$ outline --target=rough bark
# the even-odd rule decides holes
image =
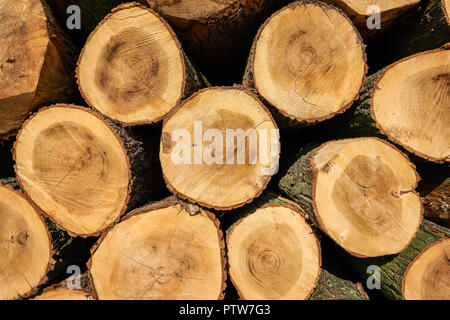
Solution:
[[[442,5],[441,0],[424,0],[418,6],[408,18],[387,28],[380,37],[375,37],[369,44],[367,48],[368,62],[371,74],[394,62],[406,57],[420,52],[439,48],[450,41],[450,26],[447,21]]]
[[[347,110],[358,97],[359,92],[363,89],[363,84],[365,80],[367,70],[365,48],[361,36],[351,23],[350,19],[340,10],[331,5],[319,2],[315,2],[307,0],[302,0],[291,3],[275,13],[261,25],[254,39],[248,56],[243,75],[242,84],[247,88],[254,91],[270,110],[276,120],[279,127],[286,129],[298,129],[313,125],[317,125],[326,120],[329,124],[331,118],[340,116],[343,112]],[[357,59],[363,66],[363,72],[358,79],[353,79],[353,82],[360,83],[358,91],[353,94],[349,103],[340,106],[338,110],[333,109],[335,106],[327,113],[323,113],[322,106],[315,106],[319,112],[313,116],[305,117],[300,117],[281,109],[282,104],[276,105],[268,101],[255,83],[255,69],[254,69],[257,44],[265,27],[279,14],[288,9],[294,10],[302,7],[310,6],[310,8],[321,8],[328,18],[328,14],[337,14],[339,19],[342,19],[341,23],[348,21],[351,25],[351,32],[355,32],[356,44],[352,42],[351,46],[362,50],[361,59]],[[301,84],[306,88],[315,86],[319,87],[326,82],[329,86],[321,89],[332,90],[330,87],[335,85],[336,81],[332,82],[328,80],[328,72],[333,74],[334,70],[340,66],[340,61],[332,61],[333,57],[325,56],[317,59],[318,53],[322,48],[313,48],[319,44],[309,43],[309,39],[302,40],[302,34],[309,31],[300,30],[292,34],[292,41],[285,50],[295,46],[299,47],[299,51],[298,55],[305,55],[297,61],[292,61],[292,57],[284,57],[286,61],[279,61],[280,66],[287,65],[288,70],[292,68],[291,63],[301,70],[295,75],[295,79],[291,84],[295,88],[297,79],[306,79]],[[314,83],[313,71],[321,69],[326,63],[330,64],[322,74],[321,82]],[[294,90],[293,95],[296,95],[297,100],[306,102],[309,97],[299,94]],[[358,78],[360,67],[355,64],[349,69],[356,70],[351,74]],[[308,63],[310,60],[316,64],[314,69]],[[333,40],[331,32],[328,36],[330,41]],[[314,105],[314,103],[308,102],[307,106]],[[338,75],[335,71],[334,75],[337,79]],[[270,55],[266,58],[269,62]],[[352,62],[357,61],[353,57]],[[306,58],[307,62],[301,60]],[[341,88],[339,92],[345,91]],[[305,13],[305,18],[309,17]],[[328,35],[328,30],[324,30]],[[330,104],[326,108],[330,109]],[[276,87],[271,90],[275,91]]]
[[[154,11],[136,2],[122,4],[114,8],[104,17],[90,34],[82,50],[78,60],[76,72],[77,83],[82,96],[87,104],[115,122],[128,126],[153,124],[163,119],[180,102],[209,83],[206,79],[191,62],[183,51],[176,35],[164,19]],[[99,39],[95,35],[105,31],[107,22],[115,27],[110,27],[115,30],[100,48],[94,41]],[[131,108],[145,108],[146,113],[141,112],[139,116],[131,117],[132,113],[128,114],[124,104]],[[168,28],[160,33],[165,41],[159,38],[148,23],[157,23],[161,24],[160,28]],[[159,48],[166,45],[171,51],[170,58],[158,53]],[[133,19],[134,25],[122,24],[122,19],[140,17],[141,20]],[[177,100],[172,97],[166,101],[167,93],[161,89],[176,92]],[[177,69],[167,70],[166,58],[170,59],[171,63],[178,66]],[[142,72],[149,73],[136,78],[132,70],[138,69]],[[121,81],[124,88],[116,86],[115,81]],[[142,18],[143,14],[149,14],[148,19]],[[118,15],[123,15],[123,18],[115,19]],[[123,65],[128,72],[122,71]],[[178,82],[181,78],[182,87]],[[142,79],[148,82],[143,84]],[[90,73],[94,70],[94,76]],[[92,82],[93,76],[96,80]]]
[[[311,152],[318,146],[312,144],[302,150],[299,159],[289,169],[286,175],[279,181],[279,188],[284,195],[298,203],[304,211],[307,218],[312,221],[313,225],[317,225],[317,221],[314,212],[313,199],[312,195],[313,191],[312,189],[313,183],[313,172],[310,160]]]
[[[266,193],[256,199],[251,203],[234,211],[232,216],[228,219],[227,224],[232,224],[227,229],[228,269],[230,279],[242,299],[303,299],[307,299],[312,293],[319,280],[321,257],[320,245],[312,229],[307,225],[307,234],[301,234],[304,238],[303,247],[294,247],[299,245],[291,235],[294,230],[302,229],[305,222],[303,210],[296,204],[275,194]],[[292,273],[292,266],[295,266],[298,256],[298,249],[304,258],[309,260],[307,274],[298,274]],[[258,218],[258,227],[252,228],[251,223],[247,219]],[[288,217],[292,214],[297,214],[303,217],[298,220],[289,220]],[[248,265],[244,265],[238,262],[243,255],[247,256],[246,261]],[[262,229],[272,230],[270,235],[263,235]],[[276,215],[279,220],[274,221],[273,210],[279,210]],[[282,237],[290,238],[292,241],[283,242]],[[251,285],[255,279],[258,283],[257,288]],[[293,251],[286,247],[287,242]],[[243,236],[240,232],[246,232]],[[287,207],[291,211],[286,211]],[[241,229],[241,224],[245,225]]]
[[[131,188],[130,197],[126,212],[137,208],[147,203],[152,200],[157,200],[169,195],[169,192],[165,186],[160,162],[158,157],[160,144],[159,143],[161,135],[161,124],[154,127],[131,128],[122,126],[115,124],[107,119],[105,119],[114,130],[123,142],[128,157],[130,162],[131,176]]]
[[[311,300],[368,300],[368,297],[360,283],[356,284],[349,280],[344,279],[334,274],[329,272],[324,268],[322,268],[319,280],[317,285],[310,299]]]
[[[349,266],[355,270],[364,280],[373,274],[367,273],[367,268],[372,265],[379,266],[381,273],[381,293],[389,299],[403,299],[402,292],[402,282],[405,271],[413,260],[427,247],[443,238],[450,238],[450,230],[428,221],[424,220],[417,234],[411,244],[403,251],[400,254],[373,258],[360,259],[343,254]]]
[[[355,137],[374,136],[386,139],[386,138],[377,127],[375,122],[371,115],[371,102],[372,92],[378,78],[382,75],[383,71],[379,71],[367,77],[364,83],[363,89],[360,93],[358,100],[355,101],[353,105],[343,116],[342,122],[338,125],[339,135],[346,137]]]
[[[194,230],[196,235],[195,239],[185,232],[189,232],[180,225],[174,226],[177,231],[168,233],[160,232],[138,235],[133,240],[139,241],[143,236],[147,241],[155,241],[151,246],[145,241],[141,241],[136,244],[140,250],[135,254],[131,249],[126,254],[130,261],[136,263],[139,268],[143,266],[152,272],[146,277],[139,280],[140,274],[136,273],[137,281],[133,282],[128,278],[127,292],[116,290],[116,286],[102,287],[98,285],[106,272],[110,272],[109,268],[104,269],[101,265],[107,262],[101,259],[96,262],[96,256],[102,255],[102,244],[113,239],[112,234],[125,223],[131,219],[152,215],[152,212],[163,209],[176,208],[178,215],[194,219],[197,214],[212,223],[217,233],[213,239],[205,239],[214,247],[217,243],[220,254],[220,262],[218,268],[221,274],[220,283],[220,289],[217,297],[210,297],[206,298],[223,300],[227,276],[226,270],[225,245],[219,221],[214,215],[198,206],[183,201],[175,197],[175,195],[160,201],[151,203],[132,211],[122,218],[120,222],[111,226],[100,238],[91,251],[92,255],[88,263],[89,275],[95,299],[104,299],[108,296],[123,299],[154,299],[155,295],[157,299],[181,299],[173,289],[164,290],[164,286],[178,285],[171,281],[176,281],[181,288],[185,284],[184,279],[193,286],[190,276],[199,267],[197,263],[203,260],[192,256],[194,251],[201,255],[204,251],[200,250],[200,246],[193,248],[191,242],[202,237]],[[189,237],[183,241],[174,241],[180,244],[172,250],[172,244],[166,247],[165,243],[170,241],[171,237]],[[111,277],[117,280],[118,273],[113,271]],[[202,291],[195,294],[188,292],[189,295],[195,297],[202,294]],[[186,250],[180,251],[176,249],[186,244]],[[174,221],[169,220],[166,225],[170,229],[170,224]],[[150,286],[141,283],[148,280]],[[122,254],[114,258],[121,259]],[[145,294],[136,297],[140,292]],[[164,243],[157,243],[161,239]],[[163,255],[164,262],[160,260]],[[148,259],[153,256],[154,260]],[[160,228],[165,229],[165,225]]]
[[[164,178],[169,189],[178,196],[191,202],[197,203],[205,207],[220,210],[230,210],[245,205],[261,194],[267,185],[272,175],[276,172],[279,153],[280,148],[276,125],[270,113],[253,93],[238,86],[232,87],[216,87],[200,90],[182,103],[164,120],[160,151],[160,157]],[[210,147],[206,147],[206,140],[201,137],[208,127],[221,131],[221,136],[217,135],[217,141]],[[235,140],[229,139],[229,130],[235,130],[239,145],[243,146],[244,153],[232,146]],[[204,151],[198,152],[197,142],[184,144],[191,137],[203,139]],[[182,145],[178,135],[179,129],[187,130],[188,134],[183,139],[183,150],[177,149]],[[247,155],[247,149],[259,153],[259,162]],[[263,147],[258,150],[258,146],[254,142],[258,140],[267,142],[267,150]],[[207,152],[214,153],[215,160],[207,161]],[[249,129],[255,139],[242,136]],[[182,157],[175,161],[173,155]],[[267,132],[267,140],[261,137]],[[219,154],[219,148],[225,148]],[[192,149],[186,151],[184,147]],[[197,127],[199,122],[201,127]]]
[[[368,137],[330,141],[317,148],[312,143],[298,153],[299,158],[281,179],[278,186],[282,194],[300,205],[309,219],[331,238],[338,243],[348,252],[359,257],[366,257],[397,253],[404,249],[412,239],[419,226],[422,215],[422,208],[419,195],[415,192],[419,178],[413,164],[396,148],[377,138]],[[392,218],[387,218],[392,214],[406,222],[401,236],[386,237],[389,245],[376,236],[377,232],[392,232],[395,225],[389,226]],[[366,220],[358,217],[374,215],[381,219],[370,223]],[[401,165],[401,169],[394,173],[390,168],[391,161]],[[357,237],[364,237],[367,245],[351,240]],[[346,227],[342,229],[339,219]],[[385,212],[381,207],[390,208]],[[389,180],[396,175],[396,180]],[[374,157],[378,160],[369,160]],[[333,218],[338,214],[339,218]]]
[[[356,137],[375,136],[393,143],[409,156],[416,162],[420,162],[425,160],[440,163],[447,161],[443,158],[436,159],[435,156],[424,154],[422,150],[413,149],[413,147],[407,145],[407,143],[399,141],[400,134],[392,134],[387,130],[382,129],[383,123],[375,119],[374,110],[374,102],[373,97],[378,88],[377,85],[382,78],[387,73],[393,68],[403,63],[408,63],[413,59],[417,59],[423,56],[428,56],[435,54],[442,53],[449,49],[448,44],[438,49],[419,53],[405,58],[396,62],[377,72],[372,74],[366,78],[363,88],[358,98],[353,104],[351,108],[346,113],[342,115],[340,122],[333,124],[332,128],[336,137]],[[435,107],[434,101],[422,105],[430,109]],[[401,105],[392,105],[392,110],[402,107]],[[439,89],[439,84],[436,84],[433,88]],[[445,92],[443,96],[445,99]]]

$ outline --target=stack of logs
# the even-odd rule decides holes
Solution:
[[[0,299],[359,299],[450,299],[450,184],[448,163],[450,159],[450,0],[355,1],[351,0],[296,1],[206,0],[143,0],[131,3],[114,0],[7,0],[0,2],[0,138]],[[66,8],[75,3],[81,10],[81,29],[68,29]],[[378,6],[381,28],[368,28],[367,20],[378,18],[367,13],[369,2]]]

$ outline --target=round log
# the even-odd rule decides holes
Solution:
[[[345,111],[358,96],[363,84],[367,67],[365,61],[364,46],[358,32],[345,14],[334,7],[320,2],[297,1],[276,12],[262,25],[254,41],[244,78],[244,85],[255,89],[268,105],[296,123],[305,124],[325,120]]]
[[[223,236],[218,221],[212,214],[198,207],[180,201],[173,197],[157,203],[145,206],[130,213],[118,224],[113,227],[99,240],[99,244],[93,251],[92,257],[88,265],[95,295],[99,299],[171,299],[222,299],[226,279]]]
[[[415,158],[421,157],[428,161],[440,163],[448,162],[450,151],[450,147],[447,142],[450,138],[450,131],[447,126],[448,120],[448,104],[449,94],[445,87],[448,81],[448,66],[446,60],[450,53],[450,46],[445,46],[440,49],[423,52],[401,60],[386,68],[367,77],[359,98],[348,112],[344,114],[341,122],[334,127],[337,136],[348,137],[376,136],[384,139],[388,138]]]
[[[386,68],[377,80],[372,93],[372,116],[383,134],[409,151],[428,160],[441,163],[450,161],[450,128],[448,124],[450,120],[450,94],[448,88],[450,77],[450,66],[448,62],[450,58],[450,46],[441,49],[424,52],[404,59]]]
[[[356,138],[328,142],[305,154],[289,169],[287,174],[280,180],[279,187],[284,194],[301,205],[309,217],[313,219],[326,234],[348,252],[358,257],[370,257],[398,253],[408,246],[418,229],[422,218],[422,206],[420,198],[415,191],[419,178],[414,167],[404,155],[385,141],[375,138]]]
[[[320,245],[312,229],[306,221],[300,209],[282,199],[278,198],[248,213],[228,229],[227,236],[228,260],[230,278],[237,289],[242,299],[261,300],[266,299],[273,300],[277,299],[286,300],[303,300],[308,298],[312,293],[319,279],[321,260]]]
[[[163,19],[152,10],[136,3],[127,3],[119,6],[103,19],[89,37],[80,55],[76,72],[80,91],[88,104],[109,118],[122,124],[128,125],[151,124],[164,118],[180,101],[183,97],[191,94],[201,86],[200,78],[184,55],[174,33]]]
[[[22,188],[27,194],[42,210],[50,218],[60,227],[73,235],[87,236],[97,235],[120,217],[127,208],[131,208],[159,191],[152,183],[158,180],[158,171],[151,157],[151,150],[144,150],[142,143],[136,140],[122,128],[110,125],[101,117],[88,109],[72,105],[55,105],[41,110],[26,121],[18,135],[14,148],[15,168],[17,177]],[[156,149],[153,155],[157,155]]]
[[[160,157],[164,177],[170,190],[181,197],[210,208],[226,210],[241,206],[258,196],[267,185],[272,174],[276,173],[280,149],[278,130],[272,117],[262,103],[252,94],[245,89],[230,87],[216,87],[202,90],[187,99],[164,121],[161,140]]]

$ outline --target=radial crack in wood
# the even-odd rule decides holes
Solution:
[[[306,299],[310,296],[318,282],[321,262],[320,245],[314,233],[302,214],[291,206],[272,203],[257,209],[234,224],[227,233],[228,260],[230,277],[242,299],[271,300],[277,299],[286,300],[292,299],[301,300]]]
[[[321,3],[299,1],[288,5],[271,16],[260,29],[254,41],[246,72],[244,76],[244,85],[255,88],[268,103],[285,116],[303,123],[325,120],[347,109],[357,97],[362,87],[364,81],[366,70],[364,46],[360,37],[348,17],[335,8]]]
[[[224,87],[217,87],[200,91],[187,100],[164,121],[161,140],[160,157],[164,176],[170,190],[182,197],[211,208],[220,209],[231,209],[249,202],[260,194],[267,185],[273,173],[277,168],[280,147],[277,127],[269,112],[253,94],[240,88]]]
[[[121,222],[113,227],[100,241],[92,256],[89,267],[96,295],[100,300],[107,299],[201,299],[210,300],[222,298],[226,276],[224,268],[224,246],[222,234],[219,228],[219,224],[213,215],[197,207],[195,211],[187,204],[172,197],[159,203],[147,206],[133,212]]]
[[[22,187],[33,201],[54,221],[65,230],[72,234],[81,235],[91,235],[100,232],[120,217],[128,204],[130,176],[130,166],[124,146],[116,133],[105,121],[88,110],[77,106],[57,105],[41,110],[26,122],[17,137],[14,150],[16,174]]]
[[[415,190],[419,178],[414,167],[404,155],[385,141],[375,138],[356,138],[328,142],[302,156],[289,170],[279,183],[280,189],[290,198],[298,202],[309,216],[316,220],[323,231],[349,253],[362,257],[370,257],[398,253],[408,246],[419,228],[423,210],[420,198]]]

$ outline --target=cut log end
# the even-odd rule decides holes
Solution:
[[[200,209],[194,212],[186,204],[164,203],[159,206],[139,209],[113,228],[106,234],[93,254],[90,264],[90,272],[97,297],[103,299],[204,299],[208,300],[223,298],[224,283],[226,278],[224,267],[223,239],[218,224],[213,215]]]
[[[151,123],[162,119],[179,101],[183,97],[185,86],[185,74],[184,57],[174,33],[166,23],[155,13],[150,9],[137,4],[127,4],[118,7],[104,19],[90,36],[79,58],[77,72],[78,81],[80,90],[87,102],[93,107],[111,119],[130,125]]]
[[[275,122],[268,111],[256,97],[245,90],[228,87],[218,87],[201,91],[187,100],[172,114],[164,121],[160,152],[160,158],[164,175],[169,188],[182,197],[215,209],[229,209],[241,206],[259,195],[270,180],[271,170],[277,168],[278,158],[280,150],[278,133]]]
[[[49,234],[42,219],[33,207],[19,193],[5,186],[0,186],[0,280],[2,284],[0,288],[0,299],[15,299],[25,296],[35,290],[44,280],[50,264],[52,251]]]
[[[412,56],[392,65],[380,76],[373,92],[372,105],[372,116],[383,133],[387,135],[390,139],[404,147],[409,151],[429,160],[442,163],[450,160],[450,128],[448,124],[450,120],[450,93],[449,89],[450,81],[450,47],[426,52]]]
[[[450,238],[444,238],[430,246],[415,258],[406,271],[404,276],[402,290],[404,298],[408,300],[446,300],[450,299]]]
[[[283,299],[307,299],[311,294],[317,283],[319,277],[321,260],[319,243],[312,230],[301,214],[290,207],[272,204],[259,209],[235,223],[230,229],[227,235],[227,242],[230,278],[236,287],[242,299]]]
[[[130,168],[126,152],[119,138],[107,123],[87,109],[71,105],[56,105],[42,109],[26,122],[17,137],[14,150],[14,155],[16,162],[16,173],[22,187],[34,202],[54,221],[62,228],[72,234],[81,235],[90,235],[98,233],[117,219],[124,211],[128,202],[130,174]]]
[[[345,15],[333,7],[319,3],[305,2],[297,2],[285,7],[273,15],[261,28],[254,42],[250,59],[250,66],[252,77],[252,83],[256,88],[260,95],[285,116],[300,122],[311,122],[323,120],[342,112],[350,106],[360,91],[364,81],[366,70],[364,47],[359,34]]]
[[[326,144],[314,152],[311,163],[315,172],[315,186],[313,190],[318,219],[327,233],[337,242],[347,250],[357,255],[368,256],[377,256],[397,253],[406,248],[418,230],[422,217],[422,207],[420,198],[414,190],[417,184],[418,177],[411,163],[398,151],[383,141],[373,138],[337,141]]]
[[[420,198],[415,190],[419,178],[413,166],[404,155],[385,141],[375,138],[357,138],[329,142],[303,156],[295,165],[290,168],[288,173],[280,182],[280,188],[290,197],[301,203],[308,214],[316,219],[323,231],[348,252],[358,257],[371,257],[398,253],[408,246],[418,229],[422,218],[422,206]]]
[[[149,6],[160,12],[169,19],[176,19],[179,23],[183,22],[185,23],[191,21],[205,21],[209,18],[213,18],[235,6],[239,2],[236,0],[185,0],[181,1],[171,0],[146,0]]]

